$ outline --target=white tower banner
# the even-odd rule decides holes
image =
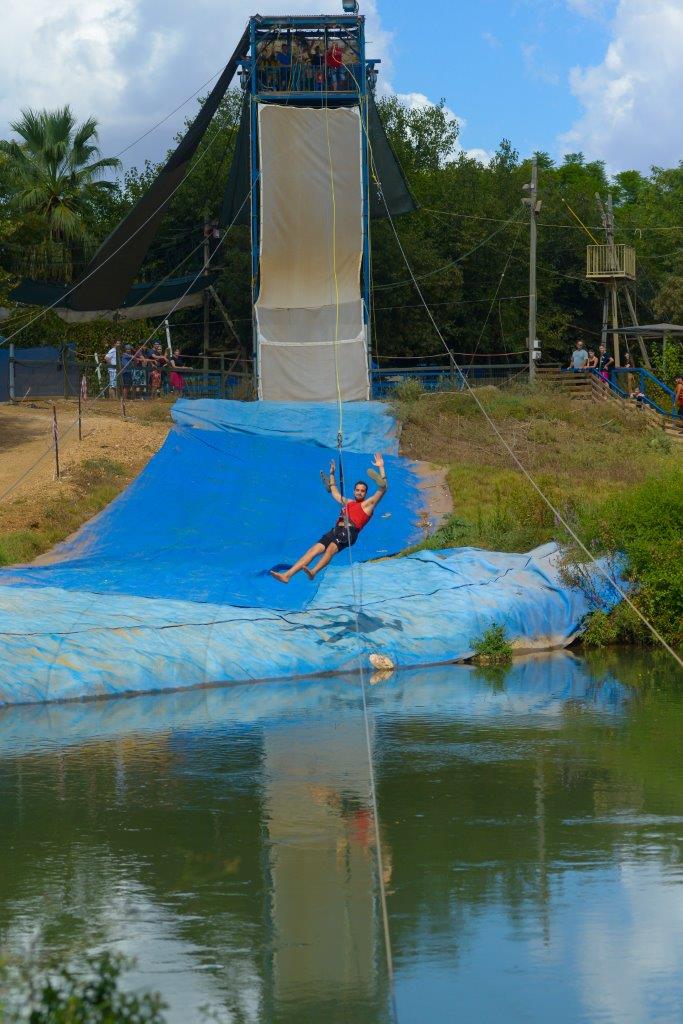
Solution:
[[[368,399],[369,395],[367,348],[360,280],[363,245],[361,143],[361,125],[359,108],[317,108],[262,104],[258,108],[260,159],[260,287],[256,307],[259,398],[286,401],[335,401],[340,393],[343,401]]]

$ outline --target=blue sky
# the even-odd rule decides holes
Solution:
[[[600,63],[610,38],[606,20],[583,17],[564,3],[493,0],[483,0],[471,5],[435,0],[412,3],[407,0],[383,0],[378,4],[383,26],[393,33],[391,78],[396,91],[403,93],[419,91],[435,101],[444,96],[449,107],[466,121],[461,139],[464,148],[495,149],[501,139],[507,136],[524,155],[538,148],[559,155],[558,136],[569,129],[582,113],[580,104],[569,88],[570,68]]]
[[[683,158],[680,106],[683,88],[683,0],[480,0],[471,4],[433,0],[360,0],[368,25],[371,52],[383,59],[382,82],[415,101],[446,99],[449,108],[463,120],[462,146],[484,158],[507,136],[523,156],[539,147],[559,159],[564,152],[581,150],[590,158],[603,159],[612,172],[632,167],[646,171],[652,163],[671,167]],[[5,6],[0,44],[0,134],[5,135],[23,107],[52,107],[69,103],[80,118],[94,114],[101,127],[102,149],[116,153],[176,107],[225,63],[254,7],[281,12],[286,3],[257,4],[249,0],[92,0],[24,0]],[[131,164],[162,157],[184,118],[197,108],[192,100],[125,156]],[[342,0],[297,0],[290,5],[299,13],[340,10]]]

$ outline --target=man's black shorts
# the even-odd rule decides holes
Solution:
[[[354,545],[358,537],[359,530],[351,524],[349,527],[335,525],[335,527],[323,535],[318,542],[326,548],[330,543],[334,542],[340,551]]]

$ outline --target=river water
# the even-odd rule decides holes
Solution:
[[[363,716],[358,679],[345,677],[221,688],[94,703],[5,709],[0,715],[0,947],[14,957],[56,955],[76,962],[85,951],[118,950],[137,959],[124,984],[162,992],[172,1024],[199,1021],[206,1006],[225,1021],[372,1024],[391,1021]],[[369,686],[369,716],[395,977],[398,1022],[678,1022],[683,1020],[683,680],[664,656],[608,651],[585,660],[566,653],[520,660],[506,671],[450,666],[396,674]]]

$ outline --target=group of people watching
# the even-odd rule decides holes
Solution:
[[[600,345],[597,354],[594,349],[586,349],[585,344],[582,340],[577,340],[575,347],[571,354],[570,361],[567,368],[577,372],[587,370],[597,370],[603,379],[608,380],[610,370],[615,366],[614,356],[610,356],[605,345]],[[628,362],[624,366],[632,367],[630,356],[627,356]]]
[[[159,341],[150,346],[144,343],[135,349],[130,343],[122,347],[120,373],[118,363],[119,350],[115,344],[108,350],[104,357],[108,375],[109,394],[114,396],[119,386],[124,399],[160,397],[166,390],[181,395],[186,382],[181,371],[183,360],[179,347],[172,354],[164,352]]]
[[[275,42],[262,44],[258,62],[260,85],[263,90],[284,91],[294,90],[305,91],[336,91],[355,87],[349,66],[358,64],[358,56],[336,39],[332,40],[327,48],[320,41],[296,35],[291,42]]]
[[[605,345],[601,343],[597,353],[592,349],[586,349],[584,342],[580,339],[576,341],[567,369],[576,372],[593,370],[598,372],[605,381],[609,381],[610,372],[615,366],[614,357],[609,354]],[[628,351],[624,356],[623,364],[620,368],[624,372],[623,379],[617,382],[622,390],[641,407],[647,397],[641,387],[631,355]],[[675,382],[674,403],[674,411],[679,417],[683,417],[683,377],[677,377]]]

